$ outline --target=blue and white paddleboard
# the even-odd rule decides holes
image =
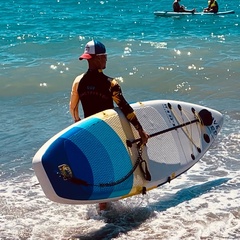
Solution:
[[[46,196],[53,201],[68,204],[85,204],[116,200],[146,192],[174,179],[197,163],[210,147],[222,127],[224,117],[218,111],[202,106],[184,102],[168,100],[156,100],[152,101],[140,102],[131,105],[134,109],[138,118],[146,132],[151,136],[146,146],[139,147],[139,137],[138,133],[118,108],[107,110],[94,115],[74,124],[63,130],[46,142],[38,151],[33,159],[33,167],[40,184]]]
[[[193,13],[189,12],[181,12],[165,11],[155,11],[154,14],[155,16],[168,17],[175,17],[173,16],[177,17],[181,16],[198,15],[196,16],[202,15],[206,16],[221,15],[233,14],[235,13],[234,10],[228,10],[230,11],[225,11],[214,13],[208,12],[210,13],[204,12],[197,12]]]

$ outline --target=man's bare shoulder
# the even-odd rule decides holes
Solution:
[[[84,75],[84,73],[82,73],[82,74],[77,76],[74,81],[74,83],[79,83]]]

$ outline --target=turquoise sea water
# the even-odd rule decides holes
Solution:
[[[240,239],[240,210],[239,206],[240,188],[240,98],[239,94],[240,80],[240,1],[219,0],[220,11],[235,9],[235,14],[220,16],[189,16],[173,18],[154,17],[154,10],[171,10],[172,1],[163,0],[137,1],[114,0],[104,1],[76,0],[40,1],[0,1],[1,12],[0,31],[0,147],[0,239],[137,239]],[[149,192],[146,198],[134,197],[115,203],[112,211],[107,216],[98,216],[95,205],[66,206],[54,203],[47,200],[38,184],[30,162],[36,151],[52,136],[72,123],[68,108],[69,96],[73,79],[87,69],[87,62],[77,60],[86,43],[93,38],[103,41],[107,49],[108,58],[106,74],[119,78],[126,99],[130,102],[154,99],[169,99],[186,101],[207,106],[224,113],[224,126],[214,145],[193,168],[170,184]],[[182,0],[181,4],[201,11],[208,2],[204,0]]]

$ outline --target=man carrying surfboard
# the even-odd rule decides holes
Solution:
[[[102,72],[106,67],[107,58],[106,49],[104,45],[100,42],[96,40],[91,40],[86,44],[84,53],[79,57],[79,60],[86,59],[88,62],[88,68],[87,72],[77,76],[73,82],[69,105],[71,114],[75,122],[82,120],[79,115],[79,103],[81,102],[85,118],[94,114],[105,110],[114,108],[114,102],[116,103],[129,121],[135,128],[138,132],[141,138],[142,144],[146,144],[148,140],[149,136],[143,129],[135,114],[133,109],[125,99],[122,93],[121,87],[115,79],[107,76]],[[106,203],[99,203],[99,210],[106,210]]]

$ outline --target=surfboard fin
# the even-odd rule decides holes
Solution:
[[[142,195],[145,195],[147,191],[146,187],[143,187],[142,190]]]

